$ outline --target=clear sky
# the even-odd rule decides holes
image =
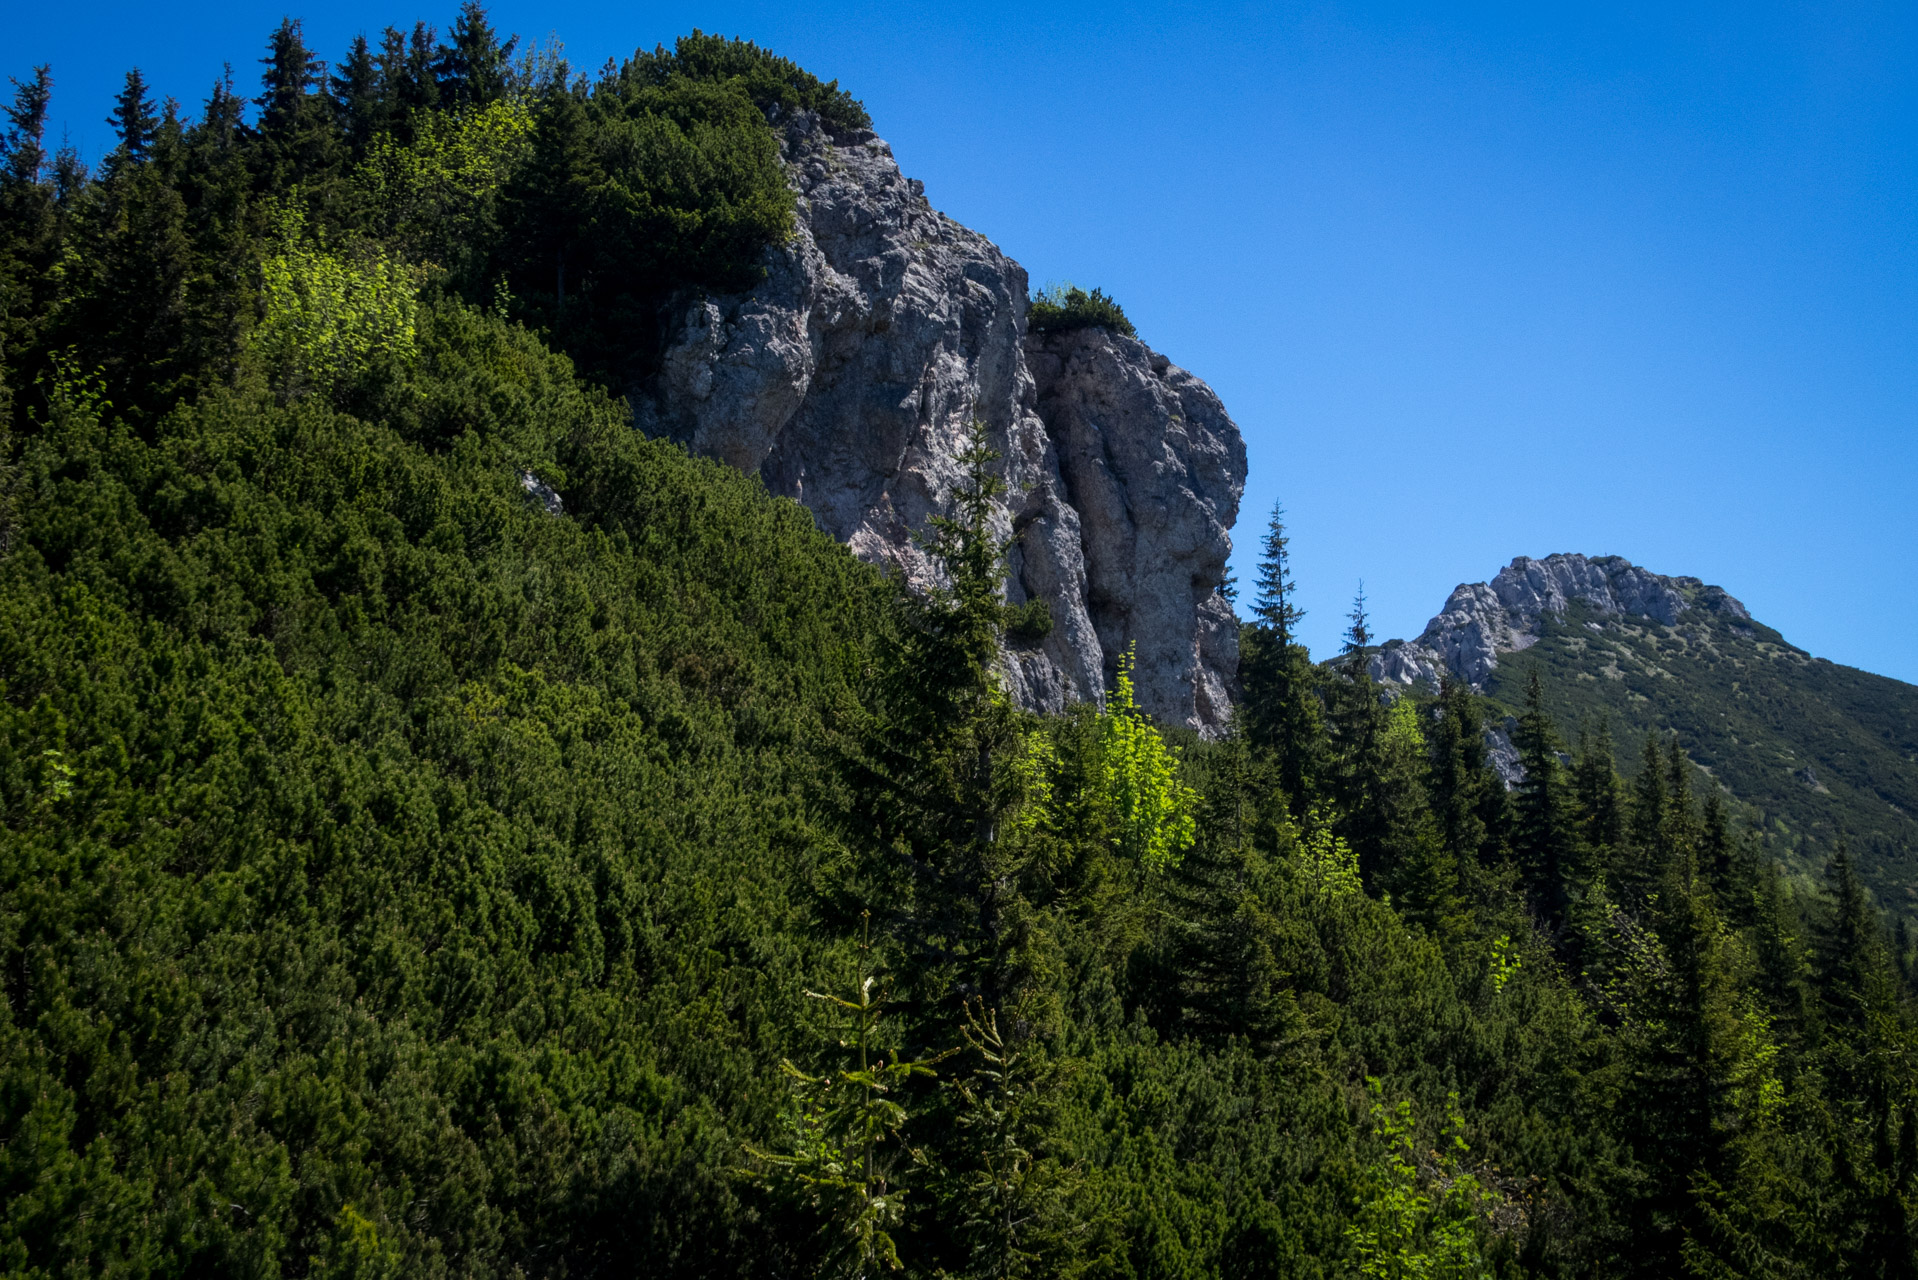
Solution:
[[[496,5],[496,24],[531,37],[556,32],[576,66],[590,68],[697,27],[764,43],[852,90],[937,207],[993,238],[1042,282],[1065,279],[1114,293],[1147,341],[1213,384],[1245,432],[1251,467],[1234,564],[1249,583],[1266,512],[1283,500],[1314,653],[1331,652],[1360,579],[1379,635],[1415,635],[1457,582],[1484,580],[1516,554],[1607,553],[1723,585],[1795,643],[1828,658],[1918,683],[1918,5],[1909,4],[1564,5],[686,4],[627,6],[566,0]],[[196,110],[226,60],[249,85],[280,4],[12,3],[0,17],[0,73],[54,63],[56,120],[91,159],[105,150],[111,96],[129,65]],[[310,42],[335,58],[353,34],[454,13],[349,0],[305,11]]]

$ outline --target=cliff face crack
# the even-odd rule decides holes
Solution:
[[[902,177],[886,144],[866,133],[831,136],[803,113],[786,121],[782,148],[799,206],[792,242],[767,253],[765,280],[748,294],[689,301],[655,378],[629,390],[640,428],[759,475],[771,491],[802,501],[824,529],[867,559],[900,567],[914,584],[930,585],[938,572],[910,536],[948,508],[963,472],[957,460],[974,417],[984,422],[1009,484],[996,520],[1003,535],[1022,534],[1010,557],[1009,599],[1046,599],[1056,624],[1040,645],[1007,649],[1005,669],[1012,696],[1038,711],[1103,697],[1121,652],[1135,649],[1137,702],[1161,721],[1213,734],[1225,727],[1237,670],[1237,623],[1220,591],[1246,468],[1244,444],[1224,407],[1201,381],[1137,341],[1097,329],[1044,335],[1026,333],[1027,274],[983,237],[930,210],[918,184]]]

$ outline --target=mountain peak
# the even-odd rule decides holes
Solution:
[[[1488,582],[1459,584],[1416,641],[1389,641],[1370,663],[1373,676],[1384,683],[1436,685],[1446,671],[1480,689],[1502,654],[1521,651],[1536,643],[1545,617],[1563,617],[1574,602],[1601,616],[1642,617],[1671,628],[1685,612],[1698,608],[1737,622],[1750,622],[1749,610],[1725,590],[1692,577],[1659,575],[1617,556],[1588,557],[1578,553],[1556,553],[1540,559],[1519,555]]]

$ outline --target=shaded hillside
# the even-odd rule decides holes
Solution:
[[[1841,834],[1850,838],[1863,877],[1888,910],[1918,915],[1918,687],[1812,657],[1760,622],[1744,623],[1701,611],[1688,611],[1670,628],[1647,617],[1606,617],[1575,601],[1563,616],[1547,616],[1534,645],[1501,661],[1483,684],[1489,698],[1515,715],[1522,705],[1528,671],[1540,669],[1553,716],[1568,728],[1608,721],[1619,742],[1621,759],[1635,765],[1646,733],[1676,733],[1693,760],[1740,800],[1772,849],[1798,874],[1813,879]]]
[[[1553,556],[1538,561],[1521,556],[1488,583],[1460,585],[1416,642],[1389,641],[1370,661],[1375,675],[1386,681],[1434,688],[1441,670],[1469,680],[1507,716],[1519,715],[1532,669],[1543,676],[1547,707],[1568,735],[1609,724],[1622,763],[1635,768],[1646,734],[1677,735],[1691,758],[1732,795],[1743,817],[1799,878],[1814,879],[1842,836],[1850,841],[1864,878],[1887,909],[1918,916],[1918,687],[1814,658],[1762,623],[1722,589],[1695,579],[1654,574],[1616,557]]]

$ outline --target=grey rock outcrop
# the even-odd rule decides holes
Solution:
[[[1556,553],[1541,560],[1518,556],[1489,583],[1460,584],[1415,641],[1389,641],[1369,662],[1374,678],[1386,683],[1435,687],[1445,671],[1480,688],[1503,654],[1522,651],[1538,641],[1543,617],[1564,615],[1574,601],[1601,616],[1639,616],[1669,627],[1690,609],[1702,609],[1737,621],[1750,622],[1747,609],[1722,589],[1694,578],[1657,575],[1615,556],[1595,557]]]
[[[767,278],[748,294],[692,300],[673,326],[657,375],[629,391],[639,428],[761,476],[769,490],[807,505],[821,528],[870,561],[895,565],[922,587],[939,572],[913,539],[934,515],[947,512],[963,471],[957,459],[975,419],[984,423],[1009,485],[995,523],[1018,540],[1009,556],[1008,600],[1046,599],[1056,625],[1039,646],[1009,648],[1004,671],[1019,703],[1043,711],[1101,697],[1119,653],[1137,646],[1139,703],[1161,721],[1214,733],[1224,724],[1236,668],[1236,626],[1219,590],[1246,468],[1242,439],[1217,399],[1200,381],[1133,340],[1091,330],[1044,341],[1026,334],[1027,273],[989,241],[930,208],[920,183],[903,178],[886,143],[869,133],[834,134],[803,112],[783,123],[782,152],[799,207],[792,242],[767,254]]]
[[[1192,705],[1192,718],[1205,727],[1222,726],[1230,712],[1230,681],[1238,666],[1238,622],[1219,590],[1247,465],[1243,439],[1216,395],[1201,381],[1137,341],[1099,328],[1026,336],[1025,351],[1039,389],[1038,409],[1054,447],[1068,500],[1079,514],[1085,563],[1085,601],[1110,674],[1119,654],[1134,648],[1134,681],[1144,707]]]

